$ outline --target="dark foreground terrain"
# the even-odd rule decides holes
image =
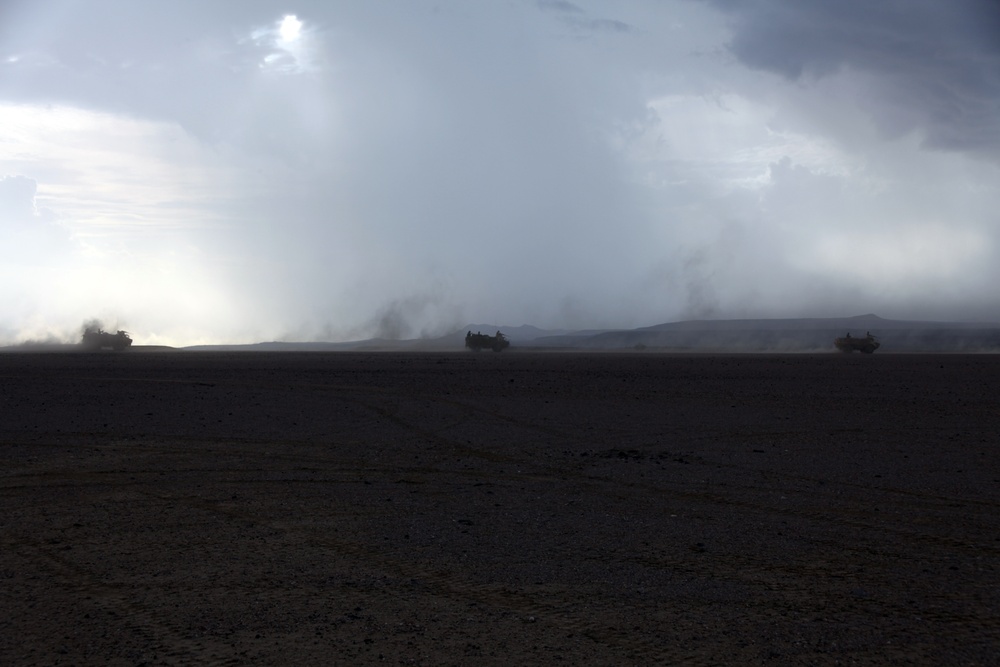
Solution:
[[[1000,454],[998,450],[1000,356],[815,355],[675,356],[636,354],[498,354],[0,354],[0,664],[423,664],[982,664],[1000,664]]]

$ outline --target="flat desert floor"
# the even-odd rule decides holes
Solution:
[[[231,353],[5,354],[0,362],[0,665],[401,664],[412,665],[1000,664],[1000,356],[537,354],[512,349],[499,354]]]

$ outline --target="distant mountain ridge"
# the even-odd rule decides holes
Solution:
[[[692,320],[661,324],[635,329],[635,331],[655,331],[688,329],[707,330],[750,330],[759,329],[804,330],[827,329],[833,328],[894,330],[901,329],[971,329],[1000,327],[1000,323],[916,321],[885,319],[873,314],[837,318],[795,318],[708,320]]]
[[[869,332],[881,339],[882,351],[915,352],[1000,352],[1000,323],[887,320],[872,314],[840,318],[814,318],[681,321],[628,330],[609,331],[590,336],[565,335],[540,338],[532,342],[536,346],[593,349],[655,349],[668,351],[717,352],[819,352],[833,350],[833,340],[848,333],[861,336]]]
[[[678,321],[631,329],[549,330],[526,324],[514,327],[491,324],[469,324],[459,330],[438,337],[400,340],[372,339],[344,342],[265,342],[247,345],[199,346],[182,349],[193,351],[443,351],[463,349],[466,332],[494,333],[498,330],[507,335],[514,349],[641,350],[681,352],[824,352],[833,350],[833,338],[847,334],[862,336],[868,331],[881,338],[881,352],[1000,352],[1000,323],[889,320],[870,313],[851,317],[706,320]]]

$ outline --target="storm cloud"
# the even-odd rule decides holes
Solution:
[[[960,0],[946,5],[932,0],[871,2],[860,0],[832,3],[814,0],[792,3],[767,0],[756,3],[720,2],[719,6],[732,15],[733,36],[727,45],[742,63],[801,82],[851,71],[864,79],[865,98],[860,99],[886,134],[894,138],[913,131],[922,131],[927,146],[947,150],[979,152],[995,161],[1000,160],[1000,9],[992,0]]]
[[[34,3],[18,0],[0,11],[0,233],[7,251],[0,296],[0,337],[13,341],[72,332],[89,316],[127,327],[138,345],[430,336],[474,322],[565,328],[642,326],[692,317],[839,316],[870,312],[893,318],[997,319],[1000,209],[1000,61],[997,14],[992,2],[882,2],[461,2],[281,3],[265,0],[161,5],[116,1]]]

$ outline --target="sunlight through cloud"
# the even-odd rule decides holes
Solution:
[[[118,317],[136,340],[190,341],[189,326],[218,341],[279,338],[355,340],[377,330],[435,332],[470,322],[524,323],[549,329],[644,327],[680,318],[894,311],[918,319],[945,312],[992,320],[1000,313],[1000,156],[996,44],[965,7],[988,0],[869,9],[864,2],[833,11],[825,3],[645,1],[623,3],[545,2],[217,2],[213,3],[15,2],[0,22],[0,196],[0,331],[21,321],[78,327],[78,311]]]
[[[292,42],[297,40],[301,34],[302,22],[294,15],[286,15],[283,19],[280,25],[279,32],[281,39],[286,42]]]
[[[250,32],[249,39],[265,53],[258,63],[260,68],[266,71],[285,74],[293,74],[316,71],[316,36],[306,29],[305,23],[293,14],[288,14],[279,20]]]

